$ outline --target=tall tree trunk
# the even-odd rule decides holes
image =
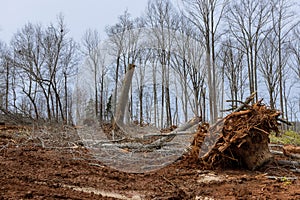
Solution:
[[[100,93],[100,109],[99,114],[100,122],[104,121],[103,120],[103,111],[104,113],[103,106],[104,102],[103,101],[104,95],[103,97],[104,89],[104,74],[102,71],[101,78]]]
[[[164,126],[164,104],[165,94],[164,96],[165,92],[164,90],[165,88],[165,67],[163,64],[162,71],[162,82],[161,91],[162,89],[161,94],[161,125],[160,125],[162,129]]]
[[[9,92],[9,88],[10,90],[9,85],[9,75],[10,77],[9,65],[6,60],[6,86],[5,90],[6,88],[5,95],[5,110],[8,111],[8,106]]]
[[[284,101],[283,83],[283,76],[282,69],[283,71],[282,64],[282,60],[281,43],[281,39],[279,35],[278,57],[279,73],[279,85],[280,101],[280,106],[282,114],[282,116],[285,116]]]
[[[143,85],[140,86],[139,99],[140,103],[140,107],[139,112],[140,110],[139,117],[139,121],[141,126],[143,122]]]
[[[120,56],[118,56],[117,59],[116,68],[115,79],[115,83],[114,98],[113,105],[114,109],[116,109],[118,97],[117,98],[118,92],[118,80],[119,76],[120,60]]]
[[[183,82],[184,86],[183,91],[184,89],[184,99],[183,103],[184,113],[185,122],[189,121],[188,120],[188,96],[187,87],[188,89],[187,80],[187,74],[186,65],[186,61],[187,60],[183,59],[183,68],[184,78]],[[196,107],[197,109],[197,105],[196,103]]]
[[[209,105],[210,119],[211,123],[214,123],[214,107],[213,96],[213,92],[212,77],[211,65],[210,56],[209,44],[207,44],[206,55],[206,62],[208,74],[208,78],[209,100]]]
[[[99,117],[98,102],[99,104],[98,95],[98,91],[97,76],[97,65],[94,65],[94,79],[95,95],[95,111],[96,119],[99,120],[98,117]]]
[[[170,64],[166,65],[166,77],[165,86],[166,96],[165,100],[166,102],[166,106],[167,122],[167,127],[173,126],[172,125],[172,121],[171,106],[170,97],[170,93],[169,86],[170,88],[169,81],[169,73],[170,75],[169,68],[170,70],[169,65]]]
[[[154,122],[155,126],[158,126],[157,115],[157,102],[158,104],[157,99],[157,88],[156,84],[157,86],[156,77],[156,64],[153,64],[153,72],[152,70],[153,76],[153,96],[154,112]]]
[[[202,110],[201,117],[202,115],[202,119],[205,123],[207,119],[206,116],[206,102],[205,97],[206,99],[206,94],[205,87],[204,89],[202,85],[201,90],[201,96],[203,109]]]
[[[65,98],[65,106],[64,110],[66,111],[64,112],[65,118],[65,123],[69,124],[67,123],[69,122],[68,119],[69,121],[68,117],[68,92],[67,79],[67,75],[65,71],[64,74],[64,82]]]
[[[217,85],[217,76],[216,72],[217,72],[216,66],[215,49],[215,39],[214,22],[214,11],[212,10],[210,19],[211,25],[211,32],[210,30],[211,36],[211,51],[212,69],[212,85],[213,89],[212,93],[213,109],[213,122],[216,122],[218,117],[218,107],[217,98],[218,100],[217,93],[218,88]],[[213,3],[213,1],[210,2]],[[213,7],[213,5],[210,6]]]

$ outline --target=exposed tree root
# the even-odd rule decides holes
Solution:
[[[273,159],[273,155],[271,154],[268,146],[269,140],[269,134],[272,132],[279,132],[278,126],[280,125],[278,121],[280,113],[279,111],[268,108],[266,105],[262,104],[262,99],[253,105],[248,105],[253,96],[247,98],[247,102],[244,103],[233,112],[210,127],[208,124],[204,124],[198,128],[198,131],[194,138],[192,150],[190,155],[198,158],[203,163],[211,167],[228,165],[241,166],[253,170],[260,167]]]

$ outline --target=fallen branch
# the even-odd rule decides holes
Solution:
[[[5,146],[4,144],[0,150],[0,152],[4,149],[8,147],[10,143],[7,143]]]
[[[125,143],[113,143],[115,144],[109,143],[99,145],[102,147],[116,147],[122,149],[126,149],[133,150],[137,152],[143,152],[152,151],[154,149],[158,149],[162,147],[162,146],[166,146],[179,145],[179,143],[171,143],[169,142],[165,144],[155,143],[146,144],[135,142],[129,142]]]
[[[300,162],[296,161],[282,160],[277,160],[277,164],[285,166],[296,167],[294,168],[299,167],[300,167]]]
[[[300,159],[300,155],[298,154],[289,154],[288,157],[295,159]]]
[[[166,182],[175,187],[178,188],[176,184],[175,184],[164,176],[161,176]]]
[[[238,100],[226,100],[226,102],[235,102],[243,104],[246,104],[242,101]]]
[[[44,140],[42,138],[38,137],[36,137],[38,141],[39,140],[43,149],[44,148],[45,148]]]
[[[298,177],[286,177],[272,176],[266,176],[266,178],[274,180],[278,180],[283,182],[286,181],[293,181],[298,180]]]
[[[281,148],[285,145],[279,144],[268,144],[269,147],[277,147]]]
[[[90,167],[91,166],[101,167],[102,168],[106,166],[95,163],[89,163]]]
[[[273,155],[277,155],[284,156],[283,152],[281,151],[274,150],[270,150],[270,151]]]
[[[90,139],[86,139],[82,140],[83,142],[88,143],[93,143],[93,145],[109,144],[118,143],[125,141],[126,141],[126,138],[121,138],[123,139],[113,140],[102,140]]]
[[[284,156],[294,159],[300,159],[300,155],[298,154],[293,154],[291,153],[287,155],[285,154],[281,151],[274,150],[270,150],[270,151],[273,155],[277,155]]]
[[[233,111],[233,112],[237,112],[240,111],[246,107],[254,98],[257,92],[253,92],[248,98],[246,98],[245,102],[240,106]]]
[[[294,125],[290,122],[289,122],[286,120],[279,118],[277,118],[277,120],[290,126]]]
[[[167,134],[155,133],[151,133],[144,135],[143,134],[143,138],[147,138],[156,136],[163,137],[173,136],[186,135],[191,135],[195,133],[195,131],[173,131]]]
[[[296,168],[297,169],[290,169],[291,172],[300,173],[300,169]]]

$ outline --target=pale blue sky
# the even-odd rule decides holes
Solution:
[[[14,34],[28,22],[34,23],[40,23],[45,26],[50,24],[50,22],[55,23],[59,13],[63,13],[65,20],[70,32],[70,34],[75,40],[79,42],[87,28],[97,29],[104,38],[104,30],[107,25],[116,23],[119,15],[121,15],[127,8],[134,18],[135,17],[140,16],[146,7],[148,0],[0,0],[0,40],[8,43]]]

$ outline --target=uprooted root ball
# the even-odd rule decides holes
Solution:
[[[278,119],[280,113],[276,110],[268,108],[268,107],[260,102],[258,102],[251,106],[247,106],[247,109],[238,112],[234,112],[230,114],[210,127],[206,124],[199,126],[198,131],[195,135],[190,156],[196,157],[207,166],[213,167],[216,166],[241,166],[253,170],[272,160],[273,157],[268,148],[269,138],[269,134],[272,132],[279,132],[278,127],[279,126]]]

